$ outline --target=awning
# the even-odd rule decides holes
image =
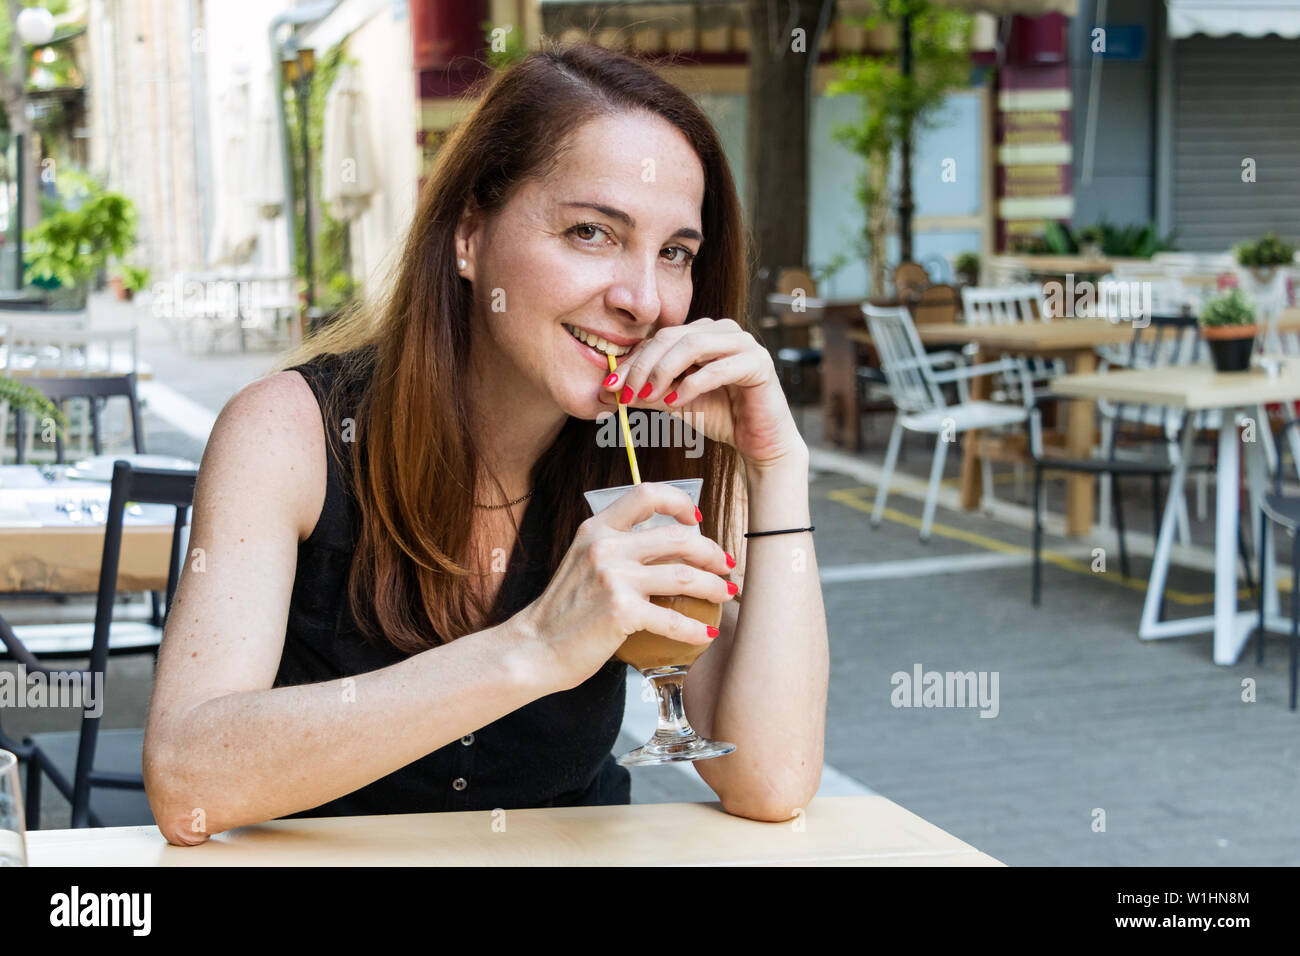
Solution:
[[[1284,38],[1300,38],[1300,0],[1238,0],[1232,3],[1225,3],[1220,0],[1168,0],[1167,20],[1169,35],[1174,38],[1183,38],[1198,34],[1220,37],[1236,34],[1251,37],[1258,37],[1274,34]]]
[[[982,12],[997,15],[1012,15],[1039,16],[1051,13],[1059,13],[1072,17],[1077,14],[1078,0],[941,0],[943,5],[975,12]]]

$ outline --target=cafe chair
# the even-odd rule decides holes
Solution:
[[[816,283],[804,269],[785,269],[778,276],[775,292],[767,297],[767,305],[774,318],[767,326],[775,332],[773,357],[778,377],[790,405],[796,408],[800,432],[804,433],[805,382],[821,367],[823,350],[811,343],[812,328],[819,322],[824,311],[824,301],[816,297]]]
[[[948,447],[957,434],[974,429],[991,429],[1025,422],[1028,410],[1023,406],[971,400],[967,382],[975,377],[1017,371],[1022,367],[1009,359],[969,366],[964,356],[954,351],[925,352],[907,307],[879,307],[865,302],[862,307],[896,409],[896,413],[871,519],[872,526],[879,526],[904,431],[935,435],[936,443],[920,532],[921,542],[929,539]],[[943,395],[944,384],[955,383],[959,401],[950,406]],[[983,488],[992,488],[991,464],[985,462]],[[1027,400],[1034,393],[1027,379],[1022,386]]]
[[[1043,303],[1042,287],[1031,284],[1021,284],[1007,287],[986,287],[968,286],[961,289],[963,322],[973,326],[1008,325],[1039,321],[1050,321]],[[1030,379],[1036,387],[1045,388],[1054,376],[1065,373],[1064,363],[1060,360],[1018,358],[1029,373]],[[1021,399],[1017,393],[1020,376],[1005,377],[1002,386],[1010,400]]]
[[[1108,480],[1114,510],[1121,574],[1126,578],[1131,576],[1119,482],[1119,478],[1147,478],[1151,483],[1153,510],[1154,537],[1158,538],[1163,515],[1161,496],[1161,479],[1171,477],[1178,461],[1170,445],[1146,440],[1146,420],[1142,415],[1127,416],[1124,403],[1116,406],[1116,425],[1121,428],[1127,422],[1146,447],[1143,456],[1122,457],[1117,453],[1125,433],[1113,434],[1109,446],[1099,455],[1084,459],[1072,458],[1049,449],[1044,443],[1041,419],[1041,405],[1057,399],[1055,395],[1039,395],[1031,405],[1027,422],[1029,452],[1034,468],[1032,553],[1032,605],[1037,608],[1041,602],[1041,561],[1044,501],[1043,488],[1045,470],[1092,474]],[[1238,530],[1238,549],[1245,566],[1248,587],[1255,590],[1243,534]],[[1182,427],[1196,427],[1184,420],[1173,437],[1172,448],[1177,449]],[[1156,619],[1163,619],[1164,608],[1162,596]]]
[[[101,716],[82,711],[79,731],[38,733],[21,742],[28,764],[27,807],[29,828],[39,828],[41,775],[46,777],[72,805],[71,827],[148,824],[153,819],[144,795],[141,765],[143,730],[100,730]],[[89,681],[102,674],[101,701],[106,695],[106,678],[116,586],[120,560],[126,502],[169,506],[175,509],[163,617],[169,612],[180,574],[182,530],[188,522],[197,471],[135,469],[121,460],[114,467],[88,670],[50,668],[30,650],[8,624],[0,618],[0,641],[9,655],[24,665],[28,673],[42,673],[53,680]]]
[[[1260,582],[1259,620],[1255,633],[1256,662],[1262,665],[1264,657],[1263,641],[1266,629],[1264,596],[1267,592],[1266,565],[1265,557],[1269,547],[1268,533],[1270,524],[1276,523],[1292,535],[1291,556],[1291,625],[1289,637],[1290,664],[1289,710],[1297,710],[1297,675],[1300,662],[1300,496],[1285,495],[1282,490],[1283,461],[1281,452],[1288,430],[1300,424],[1300,418],[1286,421],[1277,437],[1278,454],[1272,489],[1262,496],[1259,540]],[[1300,463],[1293,463],[1300,472]]]
[[[102,403],[111,398],[122,398],[126,400],[131,423],[132,445],[136,454],[145,454],[145,432],[142,425],[136,373],[117,376],[66,377],[33,377],[29,383],[41,392],[61,410],[66,412],[66,402],[76,399],[84,399],[88,410],[92,453],[97,456],[103,454],[101,416]],[[25,449],[31,437],[27,435],[26,412],[15,409],[15,456],[17,464],[25,464]],[[151,623],[155,627],[161,627],[161,610],[160,595],[154,591],[151,595],[152,607]],[[55,431],[55,463],[62,464],[66,463],[66,452],[62,434]],[[4,423],[0,422],[0,432]]]
[[[63,377],[33,377],[27,382],[41,392],[63,412],[69,400],[84,399],[88,405],[91,442],[94,456],[102,454],[102,430],[100,412],[106,399],[118,397],[126,399],[130,418],[134,450],[138,454],[145,453],[145,441],[140,412],[135,372],[117,376]],[[25,464],[26,413],[15,409],[16,464]],[[62,465],[66,460],[63,436],[55,431],[55,448],[56,462]]]
[[[1111,347],[1098,368],[1102,373],[1115,366],[1125,369],[1148,369],[1195,364],[1204,358],[1204,348],[1196,318],[1174,313],[1157,313],[1148,317],[1146,326],[1134,328],[1129,344]],[[1128,446],[1161,443],[1170,461],[1176,464],[1182,450],[1177,439],[1184,415],[1181,411],[1161,406],[1130,404],[1120,406],[1103,398],[1096,403],[1103,454],[1108,458],[1115,445],[1117,431],[1128,427],[1125,442]],[[1198,496],[1202,502],[1198,512],[1204,517],[1209,474],[1215,464],[1209,448],[1203,444],[1195,446],[1203,453],[1192,465]],[[1191,545],[1190,521],[1186,497],[1177,503],[1177,533],[1180,544]],[[1197,413],[1195,419],[1198,436],[1217,430],[1223,417],[1218,410]],[[1099,494],[1099,519],[1108,524],[1112,509],[1112,486],[1104,483]],[[1128,453],[1128,449],[1120,449],[1121,458]]]

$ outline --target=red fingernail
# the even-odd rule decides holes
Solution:
[[[677,396],[677,392],[674,390],[664,397],[664,403],[670,405],[676,400]]]
[[[729,594],[733,595],[737,594],[739,589],[737,584],[733,582],[727,582],[727,587]]]
[[[702,521],[702,514],[697,506],[695,509],[695,518],[697,523]]]
[[[611,372],[603,381],[602,385],[607,388],[613,385],[616,380],[617,380],[618,376],[617,372]]]
[[[733,568],[736,566],[736,562],[734,558],[728,553],[724,553],[726,561],[729,568]]]
[[[651,383],[646,383],[638,394],[638,398],[643,399],[647,398],[651,394],[653,387]]]
[[[632,391],[630,387],[625,386],[621,394],[621,398],[620,400],[622,404],[628,404],[633,396]]]
[[[707,633],[710,638],[716,638],[720,633],[718,628],[713,626],[707,626]]]

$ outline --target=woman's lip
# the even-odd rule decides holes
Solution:
[[[574,337],[564,329],[564,335],[583,355],[593,366],[608,374],[609,370],[607,357]]]
[[[577,325],[572,323],[567,324],[591,335],[601,338],[614,345],[622,347],[631,347],[636,345],[643,341],[643,338],[629,338],[613,335]]]

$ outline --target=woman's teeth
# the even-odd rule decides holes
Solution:
[[[585,344],[607,355],[611,354],[617,357],[624,355],[631,351],[631,347],[615,345],[602,338],[572,326],[567,325],[563,327],[574,337]]]

